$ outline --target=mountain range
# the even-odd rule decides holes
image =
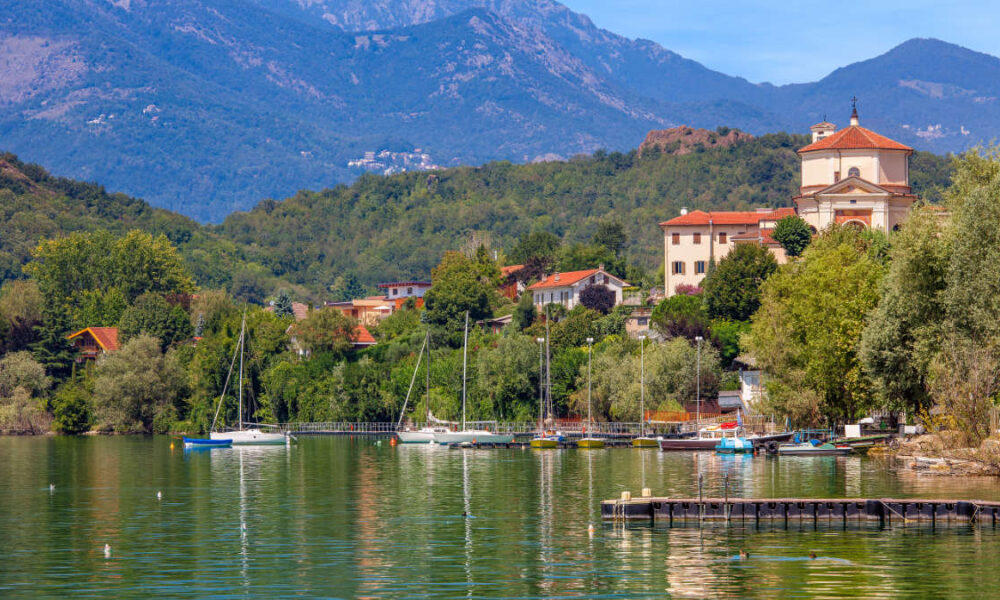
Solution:
[[[204,221],[217,222],[233,211],[250,209],[262,199],[349,182],[363,171],[347,163],[379,150],[426,155],[435,165],[448,166],[503,160],[518,162],[563,159],[600,149],[634,149],[650,130],[675,126],[734,127],[756,134],[772,131],[806,132],[809,125],[825,118],[844,125],[852,96],[858,96],[862,124],[917,148],[940,153],[958,151],[1000,135],[1000,59],[936,40],[912,39],[875,58],[840,68],[817,82],[782,86],[758,84],[711,70],[649,41],[629,39],[598,28],[586,17],[550,0],[49,0],[0,0],[0,147],[50,167],[56,174],[94,181]]]

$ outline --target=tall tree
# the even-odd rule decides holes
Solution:
[[[615,304],[615,293],[603,284],[589,284],[580,291],[579,296],[580,303],[585,307],[603,314],[608,314]]]
[[[340,356],[346,353],[351,348],[356,336],[355,330],[358,322],[343,314],[339,309],[332,307],[324,307],[319,309],[311,311],[307,317],[294,325],[294,336],[303,348],[313,353],[329,353]]]
[[[870,245],[863,236],[852,228],[834,227],[820,235],[804,253],[802,261],[784,265],[762,285],[761,307],[753,317],[750,333],[746,338],[748,349],[769,376],[768,398],[776,412],[790,416],[800,425],[817,424],[823,418],[836,422],[854,419],[875,405],[872,384],[863,371],[858,352],[866,316],[877,304],[883,268],[880,262],[869,255]]]
[[[496,288],[483,281],[476,262],[457,252],[447,252],[440,263],[432,272],[432,288],[426,292],[424,297],[428,323],[452,332],[460,331],[463,327],[466,310],[472,322],[491,316],[491,300],[496,294]]]
[[[796,257],[800,255],[808,245],[812,238],[812,231],[809,226],[802,218],[795,215],[789,215],[779,220],[776,225],[772,233],[772,238],[782,246],[789,257]]]
[[[760,288],[762,283],[777,270],[777,263],[770,251],[764,246],[751,243],[742,243],[736,245],[717,265],[714,271],[706,277],[702,285],[704,292],[704,301],[710,317],[716,319],[726,319],[740,321],[748,320],[757,310],[760,305]]]
[[[860,345],[860,355],[866,371],[870,375],[887,407],[915,414],[929,406],[930,397],[927,385],[931,364],[938,350],[940,337],[944,328],[945,308],[941,300],[945,289],[949,250],[947,242],[942,236],[944,223],[935,210],[915,209],[900,232],[894,235],[890,253],[891,261],[882,286],[881,297],[878,306],[868,317]]]
[[[151,336],[159,340],[163,349],[177,343],[191,338],[193,331],[189,316],[179,305],[170,306],[161,294],[147,293],[137,298],[131,307],[125,310],[119,323],[119,341],[122,345],[131,339],[142,335]]]
[[[289,317],[293,316],[293,312],[292,301],[286,289],[280,289],[274,304],[274,314],[279,317]]]

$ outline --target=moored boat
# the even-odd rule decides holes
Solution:
[[[754,443],[750,440],[746,438],[738,436],[722,438],[716,446],[715,451],[722,454],[754,453]]]
[[[253,428],[230,431],[211,432],[209,437],[213,440],[229,440],[232,445],[280,445],[288,443],[289,439],[286,434],[279,432],[267,432],[255,427]]]
[[[436,433],[445,433],[449,430],[444,427],[425,427],[418,430],[410,431],[398,431],[396,435],[400,443],[421,443],[428,444],[434,442],[434,437]]]
[[[717,445],[724,439],[742,437],[742,430],[735,421],[701,428],[697,436],[691,437],[659,438],[658,442],[661,451],[698,451],[715,450]]]
[[[233,441],[229,439],[215,439],[193,438],[184,437],[183,441],[185,449],[201,449],[224,448],[231,447]]]
[[[501,434],[490,432],[486,430],[464,430],[460,431],[447,431],[434,434],[434,442],[442,445],[466,443],[511,443],[513,440],[513,434]]]
[[[658,439],[645,436],[640,436],[632,440],[632,444],[633,448],[656,448],[659,443]]]
[[[828,442],[822,443],[817,440],[797,444],[783,444],[779,446],[777,452],[779,456],[827,456],[846,455],[850,453],[852,449],[850,446]]]
[[[558,448],[559,441],[557,438],[544,436],[533,438],[530,442],[530,447],[537,449],[554,449]]]

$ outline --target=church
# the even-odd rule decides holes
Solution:
[[[799,193],[793,200],[794,207],[748,211],[681,211],[680,215],[660,224],[664,237],[665,293],[675,295],[678,285],[700,286],[711,260],[719,261],[738,243],[757,243],[769,248],[780,262],[786,262],[784,251],[770,235],[777,221],[786,216],[796,214],[818,232],[834,223],[867,229],[896,230],[907,217],[916,197],[910,190],[908,164],[914,149],[860,126],[856,106],[852,112],[849,126],[838,131],[835,125],[824,121],[811,127],[812,142],[797,151],[801,160],[801,183]]]

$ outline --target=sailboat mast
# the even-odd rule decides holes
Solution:
[[[241,331],[239,343],[240,360],[239,379],[238,412],[238,427],[241,432],[243,430],[242,411],[243,382],[244,360],[245,330],[245,325],[246,315],[244,311],[241,327]]]
[[[551,380],[550,376],[551,372],[550,347],[549,311],[547,305],[546,310],[546,334],[545,338],[546,364],[545,374],[546,378],[545,402],[546,414],[551,418],[552,409],[551,402]]]
[[[425,342],[426,350],[427,354],[426,371],[426,425],[430,427],[430,417],[431,413],[430,406],[430,378],[431,356],[429,342],[430,338],[428,329],[426,333]]]
[[[466,310],[465,318],[465,322],[463,346],[463,368],[462,391],[462,431],[466,431],[466,384],[467,362],[467,349],[469,312]]]

